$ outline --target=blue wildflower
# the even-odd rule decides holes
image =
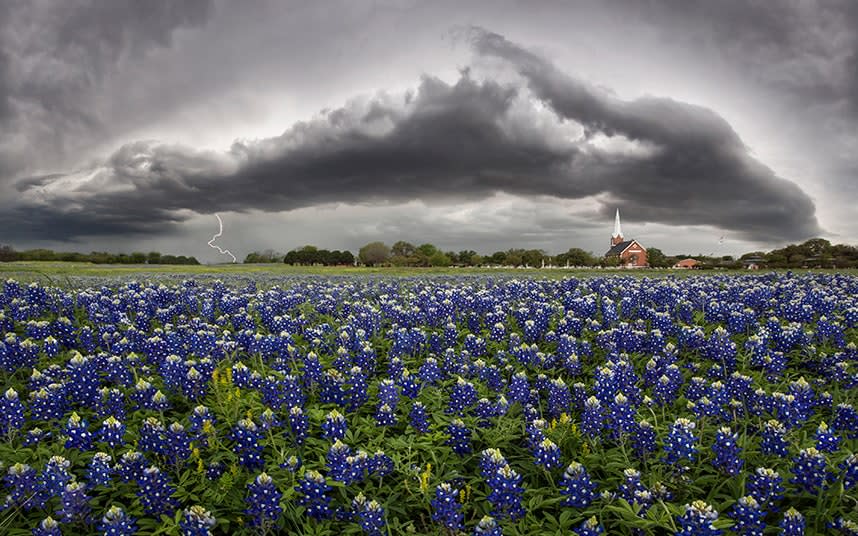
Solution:
[[[371,500],[367,502],[365,496],[360,492],[352,502],[352,507],[358,518],[358,523],[364,533],[370,536],[381,536],[385,527],[384,510],[382,506],[375,500]]]
[[[760,449],[762,453],[784,457],[788,455],[788,443],[786,439],[786,428],[778,421],[773,419],[766,422],[762,431]]]
[[[98,530],[106,536],[131,536],[137,532],[136,520],[132,517],[128,516],[121,507],[114,505],[110,507],[102,518],[101,522],[98,526]]]
[[[685,418],[678,418],[671,427],[668,437],[664,440],[663,449],[667,455],[663,458],[665,462],[673,465],[677,464],[680,460],[687,459],[691,461],[695,460],[697,439],[693,432],[695,427],[695,423]]]
[[[712,447],[715,457],[712,462],[713,466],[723,471],[730,476],[735,476],[740,472],[744,462],[741,458],[741,448],[737,445],[738,434],[732,432],[729,427],[720,427],[716,433],[715,441]]]
[[[463,456],[471,452],[472,448],[470,443],[471,431],[465,425],[463,421],[459,419],[455,419],[448,425],[447,430],[449,437],[445,444],[450,446],[455,453]]]
[[[162,514],[172,516],[178,503],[173,496],[175,490],[170,484],[169,477],[161,472],[157,467],[151,466],[143,470],[138,482],[140,488],[137,493],[144,510],[148,515],[158,517]]]
[[[333,410],[327,414],[321,426],[324,438],[330,441],[340,440],[344,439],[347,429],[347,424],[344,416],[336,410]]]
[[[510,468],[509,465],[505,465],[494,473],[487,481],[491,491],[487,498],[492,506],[492,515],[497,518],[501,519],[508,518],[512,520],[518,519],[524,515],[525,511],[521,504],[521,500],[523,489],[520,485],[522,478],[518,473]]]
[[[776,506],[779,501],[783,499],[783,495],[784,489],[782,485],[783,480],[780,474],[773,469],[761,467],[751,474],[746,488],[748,494],[756,499],[760,504],[762,509],[770,511],[776,511]]]
[[[475,527],[473,534],[473,536],[502,536],[502,530],[493,517],[489,516],[484,516]]]
[[[93,457],[88,466],[86,476],[89,487],[92,488],[98,486],[106,486],[110,484],[111,480],[111,475],[113,471],[111,467],[112,458],[109,454],[102,452],[97,452]]]
[[[61,495],[61,508],[58,513],[64,523],[78,523],[76,522],[88,523],[89,514],[91,510],[89,504],[90,498],[86,493],[86,486],[77,482],[72,482],[66,485]]]
[[[572,531],[578,536],[597,536],[603,533],[604,529],[598,521],[596,517],[592,516],[584,521]]]
[[[327,492],[332,489],[326,482],[324,477],[318,472],[313,470],[308,470],[295,488],[302,496],[298,500],[298,504],[302,506],[306,509],[307,515],[318,520],[331,518],[332,513],[330,506],[331,498],[327,496]]]
[[[63,536],[58,523],[58,522],[49,516],[40,522],[38,526],[32,530],[33,536]]]
[[[740,498],[737,503],[733,506],[730,516],[735,522],[730,530],[741,536],[762,536],[764,530],[766,525],[763,519],[765,515],[765,511],[754,497],[749,495]]]
[[[841,439],[829,428],[825,422],[821,422],[818,427],[816,433],[816,447],[820,452],[833,453],[837,451],[840,447]]]
[[[179,524],[180,534],[183,536],[212,536],[211,530],[216,524],[216,520],[209,511],[200,505],[195,505],[183,511],[182,519]]]
[[[827,461],[824,455],[815,448],[811,447],[812,448],[802,449],[793,460],[793,466],[791,471],[794,476],[790,481],[806,491],[813,494],[823,487],[826,479],[826,471]]]
[[[272,478],[263,471],[252,482],[247,485],[248,494],[245,500],[248,507],[245,512],[250,518],[249,525],[261,528],[263,533],[276,523],[282,513],[280,502],[283,494],[278,490]]]
[[[698,501],[685,505],[685,513],[677,519],[680,525],[680,530],[674,533],[678,536],[718,536],[723,532],[715,528],[712,523],[718,518],[718,513],[709,505],[703,501]]]
[[[561,504],[577,508],[586,508],[595,498],[596,485],[591,479],[583,465],[577,462],[572,462],[566,469],[562,478],[559,483],[563,488],[560,493],[566,497]]]
[[[409,413],[409,422],[412,427],[420,433],[428,433],[429,429],[428,416],[424,405],[420,401],[415,401]]]
[[[439,523],[448,531],[452,533],[463,529],[463,521],[462,506],[459,500],[459,490],[446,481],[436,487],[435,493],[435,497],[430,503],[433,509],[432,520]]]

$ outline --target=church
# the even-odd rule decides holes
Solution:
[[[619,266],[627,268],[643,268],[648,266],[647,252],[645,248],[634,239],[629,240],[625,240],[622,234],[619,211],[617,208],[615,218],[614,229],[611,238],[611,247],[605,255],[606,258],[619,257]]]

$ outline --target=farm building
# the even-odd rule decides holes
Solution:
[[[695,259],[691,258],[687,258],[679,261],[675,264],[673,266],[674,269],[695,269],[700,267],[701,263]]]
[[[615,219],[614,228],[611,238],[611,247],[605,254],[605,258],[618,257],[620,266],[628,268],[642,268],[648,266],[647,252],[645,248],[634,239],[629,240],[625,240],[622,234],[619,211],[617,208]]]

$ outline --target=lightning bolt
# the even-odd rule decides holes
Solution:
[[[214,214],[218,221],[219,225],[219,229],[218,233],[214,235],[210,241],[208,241],[208,245],[212,248],[218,250],[220,254],[224,255],[228,255],[232,258],[232,262],[236,264],[237,260],[236,257],[228,250],[223,249],[213,243],[213,242],[223,234],[223,224],[220,216],[216,213]]]

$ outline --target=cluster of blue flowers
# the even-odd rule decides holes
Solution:
[[[551,508],[568,510],[563,529],[582,536],[616,532],[622,524],[613,501],[626,501],[637,514],[636,526],[667,530],[659,504],[687,504],[674,523],[679,534],[720,534],[726,525],[735,534],[804,533],[808,525],[848,534],[857,518],[833,498],[858,488],[858,416],[852,395],[858,384],[858,279],[844,275],[769,274],[680,279],[613,277],[547,280],[500,278],[382,279],[288,279],[257,287],[256,281],[139,283],[110,281],[101,286],[63,288],[7,281],[0,290],[0,433],[13,455],[2,467],[2,511],[14,527],[47,536],[91,530],[128,535],[168,515],[183,535],[236,531],[238,521],[263,534],[312,524],[350,524],[370,536],[401,529],[496,535],[513,525],[536,527]],[[715,477],[736,492],[721,516],[697,494]],[[246,494],[224,507],[210,498],[247,483]],[[787,508],[812,503],[816,498],[831,509]],[[478,465],[482,479],[478,489],[469,478]],[[431,460],[437,471],[412,471]],[[405,511],[432,513],[402,520]]]

